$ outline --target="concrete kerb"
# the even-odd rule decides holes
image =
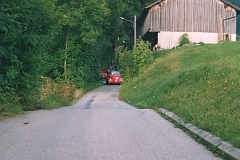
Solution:
[[[220,145],[219,144],[218,149],[225,153],[226,153],[227,157],[227,159],[232,160],[240,160],[240,149],[237,148],[232,146],[230,143],[223,141],[222,141]]]
[[[220,138],[216,137],[209,133],[201,129],[200,129],[193,125],[189,123],[187,123],[177,115],[174,114],[163,108],[159,108],[160,112],[165,115],[169,118],[180,124],[183,128],[189,131],[193,134],[201,138],[205,144],[206,145],[214,146],[218,148],[221,151],[226,154],[227,157],[226,158],[230,160],[240,160],[240,149],[232,146],[231,144],[225,141],[222,141]]]

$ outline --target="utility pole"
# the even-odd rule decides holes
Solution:
[[[136,46],[136,15],[134,15],[134,49]]]
[[[122,17],[120,17],[120,19],[133,23],[134,35],[134,49],[136,46],[136,15],[134,15],[134,21],[129,20]]]

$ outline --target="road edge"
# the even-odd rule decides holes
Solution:
[[[223,142],[220,138],[216,137],[208,132],[198,128],[190,123],[185,122],[182,118],[167,110],[163,108],[159,108],[159,110],[161,113],[177,123],[183,128],[188,131],[195,135],[203,140],[205,145],[215,147],[219,149],[222,152],[226,154],[226,158],[230,160],[240,160],[240,149],[233,146],[228,142],[224,141]]]

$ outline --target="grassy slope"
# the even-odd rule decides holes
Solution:
[[[237,147],[240,147],[240,77],[240,42],[227,42],[222,44],[186,47],[168,51],[162,51],[156,52],[156,60],[142,75],[136,78],[131,82],[126,83],[121,87],[120,94],[121,98],[128,103],[140,108],[150,108],[157,109],[161,107],[165,108],[180,116],[185,120],[223,139],[228,141]]]

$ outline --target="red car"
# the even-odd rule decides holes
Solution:
[[[115,71],[113,71],[109,74],[108,75],[106,80],[106,84],[122,84],[123,83],[123,79],[120,73],[121,72]]]
[[[107,77],[107,71],[106,73],[102,67],[100,70],[100,75],[101,79],[106,79]]]

